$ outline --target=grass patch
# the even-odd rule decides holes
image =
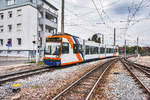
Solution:
[[[37,64],[38,65],[45,65],[43,61],[39,61]],[[36,63],[36,61],[31,61],[26,63],[30,64],[36,64]]]
[[[28,63],[37,63],[35,61],[31,61]]]
[[[39,61],[38,64],[39,65],[44,65],[44,62],[43,61]]]

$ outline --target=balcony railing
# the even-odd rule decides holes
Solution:
[[[57,23],[54,22],[47,19],[41,18],[40,18],[39,22],[40,24],[44,24],[49,26],[53,28],[57,28]]]

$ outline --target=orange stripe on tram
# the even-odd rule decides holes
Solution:
[[[100,59],[104,59],[106,57],[100,57]]]
[[[73,45],[74,43],[71,37],[69,36],[66,37],[69,42],[69,44],[70,44],[72,49],[73,49]],[[76,53],[76,57],[78,58],[78,62],[82,62],[83,61],[82,58],[79,53]]]
[[[45,38],[66,38],[71,46],[72,50],[74,47],[74,43],[71,37],[71,36],[66,35],[62,35],[60,36],[48,36]],[[75,62],[71,62],[62,64],[62,65],[66,65],[71,64],[78,63],[83,61],[82,58],[79,53],[76,53],[76,57],[78,58],[78,61]]]
[[[78,58],[79,62],[82,62],[83,61],[82,58],[79,53],[76,53],[76,57]]]
[[[114,56],[117,56],[117,53],[114,53]]]
[[[42,59],[46,59],[55,60],[61,60],[61,58],[55,58],[45,57]]]

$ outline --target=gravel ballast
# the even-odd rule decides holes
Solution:
[[[0,66],[0,75],[6,74],[13,73],[20,71],[26,70],[30,70],[40,68],[45,66],[41,66],[34,64],[18,64],[16,65],[4,66]]]
[[[143,65],[150,67],[150,56],[141,56],[137,57],[133,57],[129,58],[129,60],[137,63]]]
[[[119,62],[110,70],[108,75],[105,75],[104,79],[102,80],[101,81],[98,85],[99,86],[95,88],[97,89],[93,91],[97,94],[89,100],[148,100],[147,95],[142,91],[144,90],[140,88],[139,84],[136,83],[134,79],[130,76],[129,72],[125,69],[121,63],[122,62]]]
[[[19,99],[20,100],[46,100],[51,98],[55,95],[57,94],[66,87],[70,84],[76,80],[85,73],[90,70],[98,64],[102,63],[105,60],[100,60],[102,61],[96,61],[83,64],[67,67],[62,68],[58,68],[55,70],[51,72],[46,72],[39,75],[37,75],[23,79],[19,79],[19,80],[13,82],[9,82],[1,86],[0,87],[0,100],[10,100],[13,98],[18,97]],[[12,93],[12,89],[11,85],[13,85],[14,84],[22,84],[21,89],[22,90],[18,93]]]

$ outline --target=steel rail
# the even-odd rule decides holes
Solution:
[[[98,65],[94,68],[85,74],[80,78],[74,82],[69,86],[58,94],[53,98],[52,99],[52,100],[56,100],[57,99],[66,92],[74,86],[79,82],[85,78],[86,77],[97,69],[101,66],[102,66],[112,61],[114,61],[114,59],[112,60],[110,60],[103,63],[99,65]]]
[[[145,68],[150,69],[150,67],[143,65],[135,63],[134,62],[135,65]]]
[[[88,100],[95,88],[99,82],[102,78],[103,76],[106,72],[111,66],[114,62],[110,63],[100,76],[95,84],[89,93],[85,100]]]
[[[136,66],[137,66],[148,72],[150,72],[150,67],[139,64],[135,63],[133,63],[135,67]]]
[[[141,71],[147,75],[149,78],[150,76],[150,71],[149,73],[150,69],[149,70],[144,68],[145,67],[141,67],[141,65],[138,65],[127,60],[125,60],[126,62],[130,64],[135,68]]]
[[[144,73],[149,77],[150,77],[150,73],[148,72],[144,69],[134,65],[133,66]]]
[[[39,68],[30,70],[19,71],[7,74],[1,74],[0,77],[0,85],[6,82],[16,80],[16,79],[30,76],[41,73],[42,72],[46,72],[50,70],[52,68],[48,67],[41,67],[43,68]]]
[[[136,63],[134,63],[130,61],[126,59],[124,60],[131,63],[133,63],[135,65],[136,65],[140,67],[145,68],[150,70],[150,67]]]
[[[137,80],[146,91],[149,96],[150,96],[150,91],[148,87],[144,85],[144,83],[134,74],[128,66],[129,66],[127,63],[123,62],[123,60],[121,58],[120,60],[122,63],[124,65],[131,75],[133,77]],[[124,61],[125,61],[126,60],[124,60]]]
[[[29,70],[19,71],[7,74],[2,74],[0,75],[0,79],[5,78],[7,77],[16,75],[21,74],[27,73],[40,70],[47,69],[50,67],[42,67],[44,68],[40,68]]]
[[[45,72],[50,71],[50,69],[42,69],[44,70],[34,71],[29,71],[31,72],[20,74],[22,75],[17,74],[10,77],[0,79],[0,85],[1,85],[7,82],[15,80],[21,78],[23,78],[34,75]]]

